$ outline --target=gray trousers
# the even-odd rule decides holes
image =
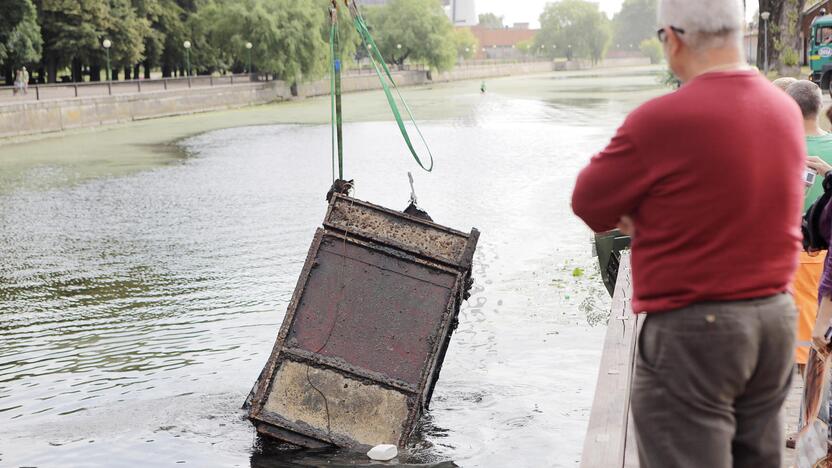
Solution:
[[[648,314],[639,337],[638,355],[631,397],[632,412],[636,431],[641,468],[780,468],[785,437],[781,409],[790,389],[793,368],[796,328],[796,308],[790,295],[782,294],[771,297],[747,301],[703,303],[668,312]]]

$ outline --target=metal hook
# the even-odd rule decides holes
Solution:
[[[414,184],[414,180],[412,175],[411,172],[407,172],[411,189],[410,202],[411,204],[416,205],[417,205],[417,197],[415,191]]]

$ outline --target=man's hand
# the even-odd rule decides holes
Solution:
[[[621,233],[627,236],[634,237],[635,235],[635,226],[633,221],[630,216],[622,216],[618,222],[617,227]]]
[[[832,166],[820,158],[816,156],[810,156],[807,161],[807,166],[812,169],[816,170],[821,177],[825,177],[832,169]]]

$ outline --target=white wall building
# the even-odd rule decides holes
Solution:
[[[443,0],[447,14],[449,18],[455,26],[476,26],[478,23],[478,16],[476,10],[475,0]]]

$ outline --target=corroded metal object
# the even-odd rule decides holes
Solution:
[[[260,433],[303,447],[317,448],[328,445],[358,448],[386,443],[403,446],[423,411],[428,405],[457,320],[459,309],[471,284],[471,265],[479,234],[476,229],[466,234],[425,220],[337,194],[331,198],[323,229],[317,231],[270,358],[247,402],[250,417]]]
[[[613,296],[616,286],[617,279],[622,251],[630,248],[631,238],[622,234],[619,230],[614,230],[608,232],[595,234],[594,253],[598,258],[602,279],[610,295]]]

